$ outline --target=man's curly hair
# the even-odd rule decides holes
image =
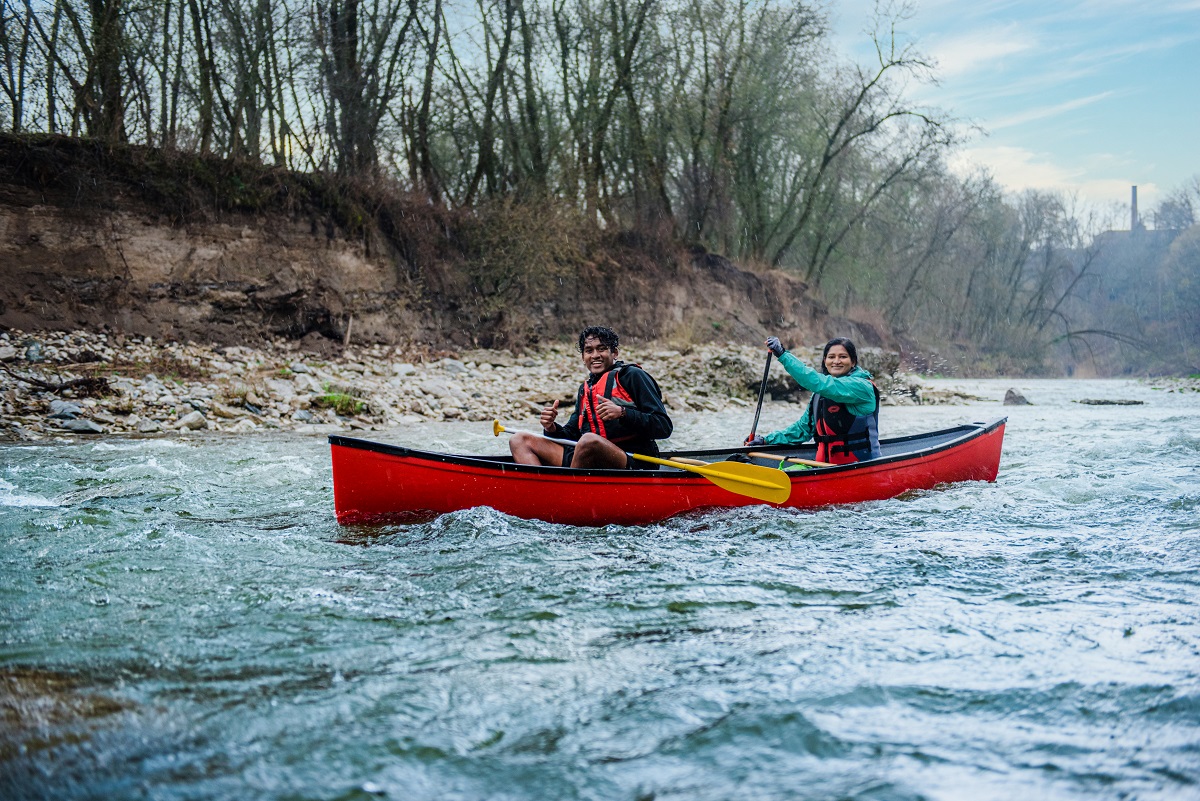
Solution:
[[[578,349],[581,354],[584,349],[585,341],[592,336],[596,338],[611,351],[617,351],[619,346],[619,337],[612,329],[600,326],[592,326],[585,329],[580,333],[578,341]]]

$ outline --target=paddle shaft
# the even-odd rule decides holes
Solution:
[[[790,482],[775,478],[779,474],[771,468],[735,463],[708,463],[703,467],[682,462],[627,452],[627,456],[635,460],[671,467],[701,475],[725,489],[740,494],[775,503],[785,503],[791,490]],[[493,421],[493,434],[497,436],[501,433],[533,433],[512,431]],[[550,441],[563,445],[576,446],[574,441],[545,437]]]
[[[718,471],[704,468],[711,463],[690,459],[663,459],[630,452],[625,454],[633,459],[661,465],[673,467],[690,472],[694,472],[707,477],[713,477],[728,478]],[[773,484],[750,477],[738,477],[737,480],[743,483],[769,488],[775,488]],[[561,445],[575,447],[578,443],[574,441],[549,437],[543,437],[547,440]],[[826,466],[822,462],[812,462],[813,466]],[[501,429],[506,433],[519,433],[509,431],[505,429]]]
[[[573,448],[578,446],[578,442],[576,441],[541,435],[541,438],[547,441]],[[525,433],[535,436],[539,436],[533,432],[517,431],[510,430],[502,426],[495,424],[494,434],[498,436],[499,433],[506,433],[510,434]],[[632,454],[627,452],[627,455],[637,459],[638,454]]]
[[[796,457],[785,457],[762,452],[750,452],[746,455],[756,458],[773,459],[773,460],[784,461],[815,467],[825,467],[836,466],[831,463],[803,459]]]
[[[543,435],[543,439],[547,441],[562,445],[566,447],[576,447],[579,443],[576,441],[551,437]],[[534,432],[521,432],[509,431],[506,429],[501,429],[506,433],[528,433],[532,434]]]
[[[709,463],[689,459],[685,461],[679,460],[663,459],[630,452],[626,452],[626,455],[636,460],[667,466],[675,467],[679,469],[698,473],[702,475],[724,477],[719,472],[705,469],[699,465],[708,465]],[[579,444],[575,441],[545,436],[544,439],[565,446],[574,447]],[[774,487],[769,482],[757,480],[753,478],[740,478],[737,480],[753,485],[765,487]],[[501,431],[505,433],[521,433],[502,428]]]
[[[747,439],[753,439],[755,436],[760,417],[766,389],[768,381],[772,357],[772,352],[768,350],[763,376],[758,395],[756,412],[754,418],[751,431]]]

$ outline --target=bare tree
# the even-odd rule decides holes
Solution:
[[[33,11],[29,0],[19,7],[14,0],[4,0],[0,6],[0,58],[3,62],[0,66],[0,89],[8,99],[9,127],[15,133],[21,131],[24,123],[26,92],[28,88]]]
[[[810,243],[803,261],[806,279],[819,281],[826,257],[822,256],[827,239],[840,237],[838,231],[823,230],[816,213],[824,203],[828,209],[828,193],[837,191],[840,184],[836,179],[844,163],[857,157],[886,155],[888,162],[878,171],[874,187],[844,199],[855,207],[848,218],[852,226],[888,188],[938,155],[950,141],[947,127],[931,113],[910,106],[892,79],[927,70],[930,65],[910,46],[898,43],[893,23],[887,39],[875,36],[877,64],[871,71],[857,67],[841,74],[841,88],[816,94],[812,115],[818,121],[822,144],[810,157],[795,160],[783,206],[769,235],[767,256],[772,264],[785,264],[801,235],[809,234]]]
[[[1155,229],[1180,230],[1186,229],[1200,221],[1200,175],[1192,178],[1190,182],[1169,193],[1158,206],[1154,213]]]
[[[391,105],[399,96],[412,64],[412,49],[409,34],[420,9],[417,0],[322,0],[318,4],[317,40],[322,54],[321,74],[327,102],[325,131],[330,141],[338,170],[347,174],[374,174],[379,164],[377,139],[382,121]]]
[[[77,134],[82,126],[90,136],[118,142],[125,141],[125,74],[121,66],[125,43],[124,31],[125,15],[124,0],[87,0],[86,5],[72,0],[56,0],[49,33],[36,13],[28,16],[37,31],[48,65],[48,92],[53,93],[57,72],[69,83],[73,97],[72,132]],[[68,41],[60,37],[63,23],[72,36]]]
[[[508,60],[513,38],[517,8],[514,0],[504,0],[499,5],[501,19],[498,32],[485,23],[490,19],[481,1],[481,19],[485,20],[483,48],[486,63],[484,88],[479,92],[477,88],[474,106],[478,109],[477,126],[476,166],[467,187],[463,202],[471,206],[477,198],[481,180],[486,182],[487,194],[494,195],[499,191],[502,168],[496,150],[496,130],[498,114],[498,99],[508,71]]]
[[[422,42],[422,54],[425,59],[419,101],[405,104],[406,113],[402,114],[402,127],[406,130],[407,156],[411,183],[415,187],[421,187],[435,203],[442,203],[443,181],[438,172],[432,150],[432,119],[438,59],[445,27],[441,0],[434,0],[434,7],[427,21],[418,16],[417,23]]]

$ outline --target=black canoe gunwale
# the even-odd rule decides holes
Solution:
[[[554,466],[536,466],[513,463],[510,456],[480,456],[433,452],[337,434],[329,434],[328,439],[330,445],[434,462],[492,469],[502,472],[525,473],[547,476],[576,477],[590,476],[605,477],[622,476],[627,478],[634,475],[649,478],[671,476],[688,476],[687,470],[676,473],[657,470],[598,469],[579,469]],[[827,475],[927,457],[960,446],[966,442],[986,435],[1006,423],[1008,418],[1004,417],[992,421],[971,423],[934,431],[881,440],[881,446],[892,446],[923,439],[939,439],[961,431],[961,436],[954,437],[934,446],[895,454],[864,462],[813,468],[792,474],[796,476]],[[796,453],[799,446],[792,445],[763,446],[663,452],[661,458],[682,457],[697,458],[745,454],[751,451],[767,453]],[[815,446],[808,446],[808,450],[815,450]]]

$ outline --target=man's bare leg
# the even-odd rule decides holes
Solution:
[[[624,450],[610,441],[591,432],[583,434],[576,446],[571,464],[572,468],[608,468],[623,469],[627,467],[628,458]]]
[[[561,466],[564,452],[563,447],[542,437],[522,432],[513,435],[509,442],[510,450],[515,462],[528,465],[536,465]]]

